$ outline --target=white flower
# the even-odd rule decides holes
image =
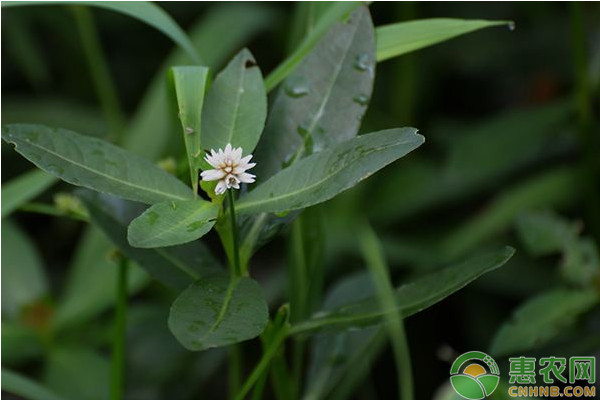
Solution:
[[[215,169],[206,170],[201,173],[202,180],[207,181],[212,181],[217,180],[219,181],[215,189],[215,193],[219,195],[223,194],[228,189],[232,188],[239,189],[241,183],[253,183],[256,176],[245,172],[253,167],[257,164],[249,162],[253,155],[248,155],[242,158],[242,148],[232,148],[231,144],[227,144],[224,151],[222,148],[217,151],[211,150],[210,154],[206,155],[205,160]]]

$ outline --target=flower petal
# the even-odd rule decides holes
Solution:
[[[239,163],[242,156],[242,148],[240,147],[232,149],[231,158],[234,164],[238,164]]]
[[[227,156],[231,156],[232,148],[231,144],[229,143],[228,143],[225,148],[224,152]]]
[[[215,193],[218,195],[222,195],[227,190],[227,186],[224,180],[222,180],[218,182],[215,188]]]
[[[217,169],[210,169],[212,170],[208,170],[201,172],[201,176],[204,181],[212,181],[222,179],[226,174],[223,170]]]
[[[252,168],[257,164],[255,163],[246,163],[248,164],[240,165],[236,166],[234,170],[233,171],[234,174],[239,174],[243,173],[248,170]]]
[[[237,176],[238,180],[243,183],[252,183],[254,182],[256,177],[255,175],[243,172],[239,174],[237,174]]]

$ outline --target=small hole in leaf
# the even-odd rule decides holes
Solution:
[[[245,64],[245,68],[250,68],[254,66],[256,66],[256,62],[253,60],[249,59],[247,60],[246,60]]]

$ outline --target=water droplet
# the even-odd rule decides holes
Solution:
[[[49,172],[56,175],[61,175],[64,173],[64,169],[61,167],[54,165],[50,165],[47,167]]]
[[[188,134],[192,134],[194,133],[194,129],[191,127],[185,127],[185,132]]]
[[[284,86],[284,90],[287,95],[294,98],[299,98],[305,96],[309,93],[309,89],[305,82],[301,79],[296,77],[288,80]]]
[[[368,103],[370,99],[369,96],[362,94],[354,97],[353,100],[356,103],[362,106],[366,106]]]
[[[360,71],[366,71],[370,69],[371,67],[370,57],[368,53],[363,53],[356,56],[354,64],[353,63],[354,68]]]
[[[153,226],[156,222],[159,216],[159,214],[153,211],[150,211],[147,215],[148,219],[148,223]]]
[[[514,31],[516,28],[516,26],[514,22],[513,21],[509,21],[508,26],[508,28],[510,31]]]

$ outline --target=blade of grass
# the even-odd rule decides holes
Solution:
[[[88,8],[84,6],[73,6],[69,8],[73,13],[84,54],[88,65],[93,83],[102,109],[109,127],[109,138],[117,142],[120,137],[125,123],[125,118],[118,97],[116,88],[109,71],[108,65],[103,53],[97,31],[92,14]]]
[[[379,300],[383,309],[393,309],[396,305],[394,293],[394,289],[391,282],[382,247],[375,233],[369,225],[365,223],[360,234],[360,245],[367,265],[371,272]],[[385,318],[389,338],[392,344],[398,376],[398,386],[399,398],[403,400],[414,400],[413,377],[408,342],[400,311],[393,313],[386,313]]]
[[[8,7],[23,6],[67,4],[75,4],[84,5],[102,8],[117,12],[139,20],[151,26],[160,31],[169,37],[186,51],[193,60],[199,64],[200,58],[193,45],[185,33],[173,19],[161,8],[155,4],[150,2],[141,2],[127,1],[117,2],[95,1],[30,1],[26,2],[18,1],[6,1],[2,3],[2,8]]]
[[[117,290],[115,316],[115,330],[113,339],[110,390],[110,400],[121,400],[124,398],[125,378],[125,348],[127,321],[128,283],[128,276],[129,262],[122,254],[118,267],[119,271],[116,284]]]
[[[1,374],[1,383],[3,392],[11,393],[28,399],[29,400],[67,400],[34,381],[24,376],[8,370],[2,369]]]

